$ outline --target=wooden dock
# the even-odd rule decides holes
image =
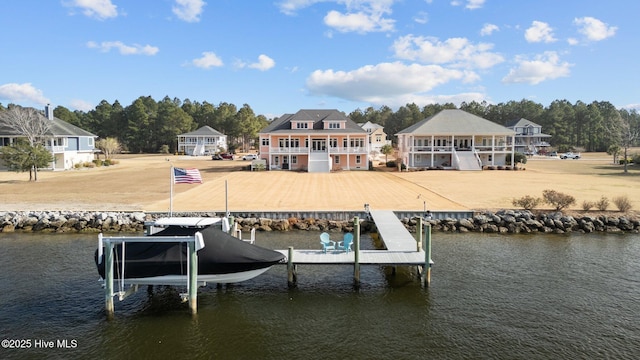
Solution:
[[[360,221],[358,217],[354,217],[354,236],[353,251],[348,253],[342,250],[328,251],[304,249],[296,250],[291,247],[287,250],[276,250],[287,256],[288,277],[289,285],[292,286],[296,284],[297,278],[296,270],[298,265],[354,265],[354,282],[359,285],[360,279],[360,265],[399,266],[417,266],[421,277],[421,281],[425,286],[429,286],[430,280],[430,269],[433,263],[431,259],[430,246],[431,235],[429,226],[426,232],[426,243],[423,250],[422,239],[422,218],[418,220],[419,237],[417,241],[413,236],[404,226],[392,211],[374,211],[371,215],[377,227],[380,238],[385,245],[386,250],[360,250]]]

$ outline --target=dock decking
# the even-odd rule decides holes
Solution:
[[[417,241],[413,236],[404,226],[392,211],[376,211],[371,213],[373,219],[376,224],[380,238],[385,245],[386,250],[360,250],[360,226],[358,217],[354,217],[354,236],[353,251],[348,253],[344,251],[328,251],[304,249],[295,251],[292,246],[287,250],[276,250],[287,256],[288,261],[287,265],[289,276],[289,284],[293,285],[297,282],[296,265],[354,265],[354,282],[359,284],[359,265],[404,266],[417,266],[423,283],[427,286],[430,281],[430,268],[433,263],[430,258],[430,230],[427,236],[426,252],[422,250],[422,246],[418,244],[422,239],[421,232]],[[423,228],[421,219],[419,219],[419,229]]]

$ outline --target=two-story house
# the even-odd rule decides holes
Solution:
[[[227,136],[214,129],[209,126],[204,126],[194,131],[178,135],[177,138],[177,148],[178,152],[189,155],[194,155],[196,156],[208,154],[213,154],[218,152],[227,150]]]
[[[513,120],[506,124],[506,127],[514,131],[515,133],[515,138],[514,143],[516,152],[534,155],[540,153],[546,153],[548,148],[550,147],[550,143],[547,140],[552,136],[547,134],[542,133],[542,126],[523,118],[519,119]]]
[[[48,129],[45,136],[45,148],[49,150],[52,154],[54,159],[48,168],[51,170],[65,170],[74,168],[75,165],[90,162],[94,159],[95,149],[95,140],[97,136],[72,124],[66,122],[53,116],[53,109],[50,105],[46,105],[44,113],[40,112],[38,113],[44,121],[48,121]],[[0,121],[0,146],[9,146],[18,138],[26,137],[15,130],[2,125],[2,121]],[[4,116],[1,111],[0,116]]]
[[[296,170],[312,172],[329,172],[333,170],[368,170],[369,152],[368,133],[343,113],[337,110],[323,110],[303,109],[294,114],[285,114],[274,120],[259,133],[260,158],[266,160],[269,169]]]
[[[397,133],[398,139],[398,150],[403,163],[408,168],[439,168],[459,170],[481,170],[484,165],[506,165],[508,156],[513,164],[514,151],[513,144],[515,133],[510,129],[462,110],[454,109],[446,109],[411,126]]]
[[[380,156],[382,146],[387,145],[391,145],[391,140],[387,140],[386,137],[383,126],[367,121],[366,123],[358,124],[368,133],[369,149],[372,157]]]

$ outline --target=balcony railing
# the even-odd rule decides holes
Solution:
[[[409,147],[409,152],[436,152],[434,153],[443,152],[464,151],[468,151],[489,152],[493,151],[504,152],[511,151],[512,145],[498,145],[494,147],[492,146],[482,146],[466,147],[438,146],[415,146]]]
[[[65,151],[65,146],[45,146],[46,149],[52,153],[61,153]]]

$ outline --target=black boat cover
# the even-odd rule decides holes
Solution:
[[[198,251],[198,271],[199,275],[210,274],[223,274],[240,272],[268,267],[284,260],[285,256],[279,252],[250,244],[234,237],[212,226],[201,229],[176,226],[171,226],[149,237],[149,241],[125,243],[125,278],[140,278],[170,275],[187,275],[187,243],[153,243],[153,236],[192,236],[199,230],[202,234],[206,246]],[[116,245],[114,251],[114,272],[121,268],[121,245]],[[101,263],[98,265],[98,251],[96,250],[95,259],[99,274],[104,280],[105,274],[105,262],[103,253]],[[118,278],[117,272],[114,276]]]

